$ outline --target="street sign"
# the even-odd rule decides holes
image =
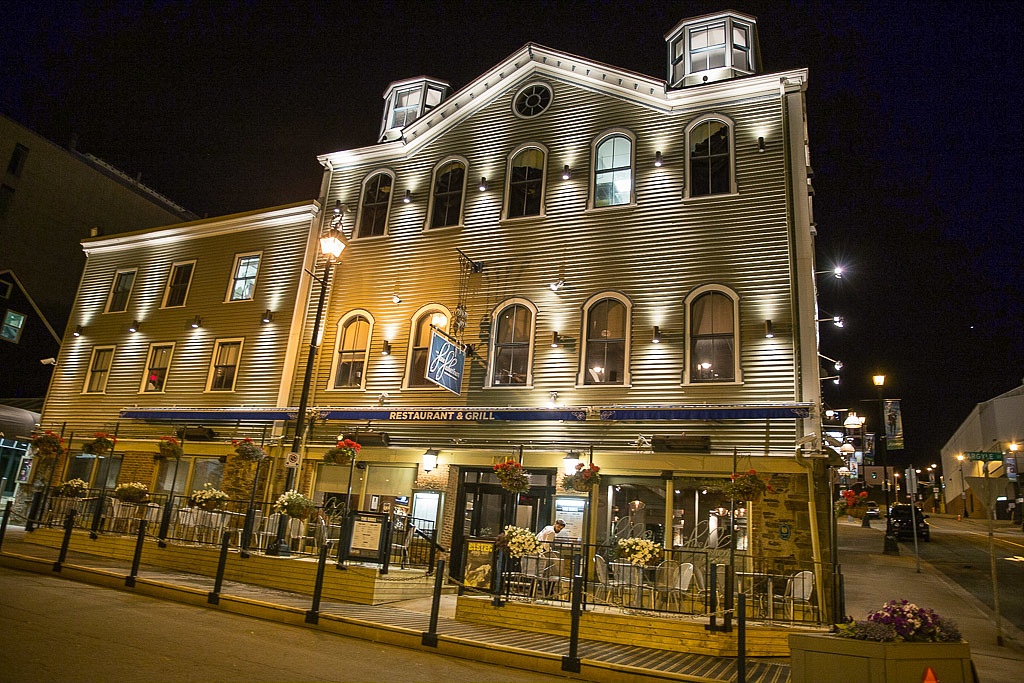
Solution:
[[[290,468],[295,468],[299,467],[300,457],[299,453],[293,451],[287,454],[285,461],[285,467]]]
[[[1003,460],[1003,454],[1000,452],[967,452],[965,454],[970,461],[999,461]]]

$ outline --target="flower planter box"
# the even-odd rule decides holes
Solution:
[[[941,683],[974,683],[968,642],[935,643],[929,642],[876,642],[825,635],[791,634],[789,640],[791,655],[791,683],[849,683],[854,680],[860,683],[921,683],[926,667],[930,666]]]

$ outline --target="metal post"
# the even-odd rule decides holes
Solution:
[[[76,511],[72,508],[69,512],[64,523],[64,534],[58,557],[52,568],[54,572],[60,572],[63,564],[66,560],[70,540],[72,533]]]
[[[0,549],[2,549],[3,541],[11,514],[12,508],[12,501],[8,500],[5,506],[1,524],[0,525]]]
[[[745,656],[746,620],[745,614],[746,610],[746,594],[741,592],[737,597],[737,603],[739,614],[737,621],[737,683],[746,683],[746,660]]]
[[[303,441],[306,424],[306,412],[312,380],[312,373],[318,348],[317,341],[331,271],[333,264],[329,259],[325,265],[324,278],[320,280],[321,286],[310,342],[309,350],[296,421],[296,425],[292,448],[292,452],[298,453]],[[285,537],[287,522],[285,515],[279,515],[278,525],[274,542],[268,549],[267,555],[286,556],[290,555],[290,549]],[[288,468],[285,490],[289,491],[294,489],[296,480],[297,468]]]
[[[437,632],[437,627],[439,615],[439,608],[441,593],[443,585],[443,580],[445,561],[442,559],[437,561],[435,579],[428,631],[422,634],[422,639],[421,641],[424,646],[437,647],[438,643]]]
[[[222,589],[227,557],[230,544],[231,531],[224,531],[222,536],[221,547],[215,581],[214,588],[208,595],[208,604],[219,604],[219,597]]]
[[[504,557],[505,553],[499,548],[495,558],[495,578],[493,588],[493,592],[492,605],[496,607],[503,606],[502,598],[503,586],[504,564]]]
[[[260,471],[263,463],[268,458],[264,457],[257,461],[257,465],[252,488],[249,504],[243,525],[242,536],[240,547],[240,556],[244,559],[250,557],[249,546],[255,520],[255,500]]]
[[[136,583],[136,577],[137,577],[141,561],[142,548],[145,537],[147,524],[147,520],[143,518],[139,521],[139,526],[130,574],[126,578],[125,583],[126,587],[134,587]]]
[[[317,571],[311,605],[311,609],[306,612],[305,619],[305,623],[317,624],[322,593],[322,589],[327,556],[329,551],[330,541],[325,539],[324,544],[320,547]]]
[[[876,437],[876,447],[883,469],[885,500],[886,522],[883,549],[883,554],[899,555],[899,543],[894,535],[889,515],[890,509],[890,486],[891,482],[889,476],[886,437],[885,408],[882,385],[878,385],[879,422]]]
[[[578,652],[580,620],[582,612],[582,592],[583,580],[578,562],[574,562],[575,566],[572,579],[571,608],[571,618],[569,648],[568,654],[562,658],[562,670],[576,673],[580,673],[580,660]]]

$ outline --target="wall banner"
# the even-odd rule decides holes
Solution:
[[[457,395],[461,394],[461,386],[465,360],[465,353],[458,344],[435,329],[432,329],[431,339],[426,370],[426,379]]]

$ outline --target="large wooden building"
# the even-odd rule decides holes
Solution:
[[[642,75],[534,44],[526,45],[454,93],[444,80],[423,77],[393,82],[386,90],[380,138],[367,146],[322,154],[323,182],[318,204],[252,216],[189,224],[133,237],[86,240],[89,262],[70,327],[80,324],[89,334],[65,344],[44,413],[45,426],[119,430],[123,455],[151,453],[168,424],[185,425],[215,438],[190,445],[209,456],[229,452],[229,436],[264,438],[276,460],[273,489],[280,490],[325,274],[314,245],[336,207],[348,245],[328,279],[308,397],[314,419],[303,447],[298,486],[318,500],[348,494],[360,509],[394,507],[436,522],[458,575],[463,537],[497,535],[508,523],[538,529],[559,516],[570,522],[563,535],[597,543],[626,534],[645,534],[667,547],[715,546],[729,534],[735,551],[820,572],[830,563],[827,467],[820,445],[820,399],[811,173],[806,122],[807,70],[761,73],[755,18],[730,11],[683,21],[666,35],[668,79]],[[707,483],[753,469],[771,487],[765,496],[734,508]],[[563,488],[560,478],[567,458],[601,466],[601,485],[587,494]],[[320,456],[343,434],[363,443],[358,470],[324,465]],[[530,491],[515,497],[500,486],[491,467],[511,458],[530,472]],[[249,254],[260,255],[250,300],[231,303],[232,284]],[[169,306],[180,264],[195,259],[195,281],[181,310]],[[120,277],[134,267],[139,273],[121,316],[108,311]],[[165,389],[150,392],[144,379],[162,347],[167,347]],[[259,225],[250,232],[218,234],[221,222]]]

